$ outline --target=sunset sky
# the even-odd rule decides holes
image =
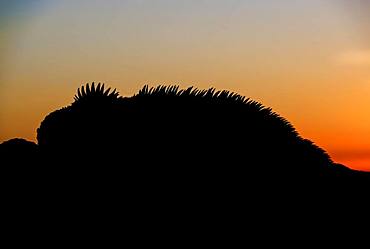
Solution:
[[[214,87],[234,91],[262,102],[292,122],[302,136],[312,140],[321,147],[328,151],[334,160],[356,169],[370,170],[370,0],[130,0],[0,0],[0,142],[17,136],[36,141],[36,128],[47,114],[72,102],[75,91],[81,84],[94,81],[103,82],[118,89],[121,95],[132,95],[144,85],[173,84],[203,88]]]

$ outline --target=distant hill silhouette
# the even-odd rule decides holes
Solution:
[[[153,88],[146,86],[132,97],[121,97],[116,90],[106,89],[103,84],[81,86],[77,93],[72,104],[49,114],[42,122],[37,131],[38,146],[21,140],[13,140],[3,143],[0,147],[0,152],[14,156],[14,163],[22,163],[25,158],[32,158],[48,172],[53,174],[80,175],[109,178],[114,177],[125,179],[130,178],[153,184],[159,184],[165,182],[195,184],[221,184],[240,183],[253,179],[268,181],[279,179],[285,181],[301,179],[312,181],[330,178],[368,178],[369,174],[352,170],[334,163],[326,152],[307,139],[302,138],[288,121],[260,103],[228,91],[218,91],[214,89],[200,90],[193,88],[181,89],[177,86],[160,86]],[[16,155],[23,155],[21,161]]]

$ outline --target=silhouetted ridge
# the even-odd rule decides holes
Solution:
[[[236,93],[230,92],[226,90],[220,91],[216,91],[214,87],[207,90],[200,90],[196,88],[192,87],[185,89],[179,89],[179,86],[174,85],[170,86],[160,86],[148,88],[150,87],[146,84],[139,92],[136,96],[143,96],[147,95],[152,96],[168,96],[187,97],[191,96],[192,97],[208,98],[221,100],[225,100],[236,103],[246,104],[249,102],[255,102]]]
[[[86,87],[82,86],[77,90],[77,94],[74,96],[74,100],[75,100],[73,104],[90,103],[102,101],[111,101],[111,102],[116,100],[119,99],[119,93],[115,90],[117,89],[111,90],[111,88],[105,89],[105,85],[100,83],[95,87],[95,83],[93,82],[90,88],[90,84],[86,84]]]
[[[246,107],[255,112],[258,112],[262,115],[269,119],[274,121],[278,125],[282,126],[294,135],[298,137],[299,135],[291,123],[287,120],[276,113],[272,111],[272,109],[264,106],[260,103],[251,99],[236,93],[225,90],[220,91],[216,91],[215,88],[210,88],[206,90],[200,90],[191,86],[186,89],[179,89],[179,86],[174,85],[172,86],[160,86],[148,88],[150,87],[146,84],[137,94],[132,97],[175,97],[189,99],[193,98],[195,99],[199,99],[205,102],[209,102],[221,104],[226,104],[241,105],[245,108]]]

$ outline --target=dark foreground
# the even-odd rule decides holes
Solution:
[[[47,115],[37,131],[37,144],[20,139],[14,139],[0,144],[2,191],[2,224],[5,229],[3,236],[9,238],[12,244],[22,241],[32,244],[34,240],[46,243],[49,238],[53,244],[62,243],[72,237],[96,245],[98,238],[108,235],[138,244],[148,240],[151,245],[160,240],[190,243],[191,238],[198,237],[215,242],[229,234],[233,237],[243,238],[243,242],[260,245],[265,241],[276,244],[274,237],[280,233],[291,242],[297,239],[295,232],[309,236],[301,240],[305,244],[321,229],[325,238],[330,230],[326,223],[333,227],[346,220],[362,221],[363,217],[353,218],[367,212],[359,210],[367,200],[370,178],[370,173],[354,171],[334,163],[326,152],[307,139],[302,138],[288,121],[260,104],[236,94],[212,89],[201,91],[192,88],[180,90],[176,87],[143,88],[138,94],[131,97],[121,97],[100,85],[81,87],[72,104]],[[105,240],[101,244],[105,246],[112,240]],[[340,228],[345,231],[356,226]],[[206,233],[213,234],[213,238],[207,237]]]

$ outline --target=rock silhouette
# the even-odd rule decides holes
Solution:
[[[160,86],[153,88],[145,86],[133,97],[121,97],[116,90],[106,89],[104,84],[93,84],[80,87],[72,104],[49,114],[42,122],[37,131],[38,147],[30,146],[29,151],[38,150],[39,154],[38,161],[46,170],[54,174],[96,176],[108,178],[116,177],[129,178],[152,184],[187,182],[199,184],[227,184],[258,179],[262,181],[281,180],[318,180],[323,178],[352,177],[368,177],[367,173],[357,172],[334,163],[326,152],[307,139],[302,138],[288,121],[260,103],[228,91],[218,91],[214,89],[200,90],[193,88],[181,89],[177,86]],[[7,143],[3,143],[1,150],[7,147]]]
[[[34,143],[21,138],[16,138],[3,142],[0,146],[0,157],[2,158],[3,162],[12,162],[10,163],[12,164],[7,166],[10,167],[13,165],[21,165],[28,164],[31,162],[35,162],[37,161],[38,153],[38,148],[37,144]]]

